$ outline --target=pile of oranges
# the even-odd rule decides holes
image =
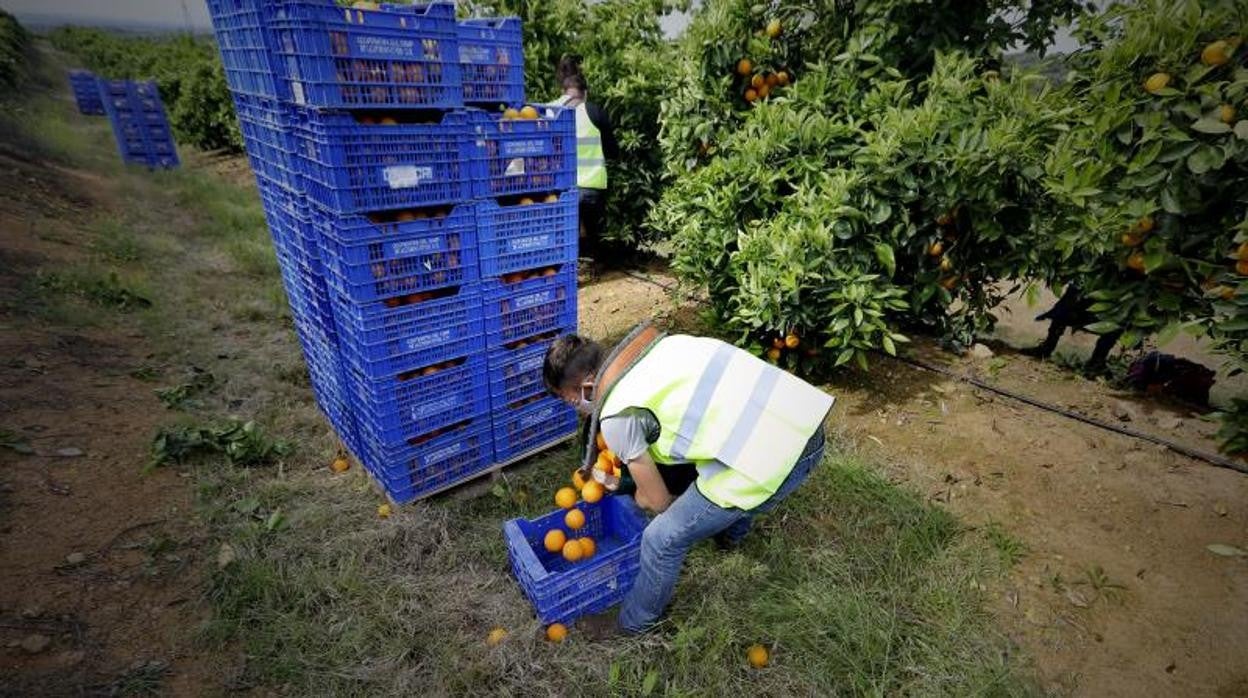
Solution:
[[[787,332],[779,332],[771,337],[770,344],[765,353],[767,359],[773,363],[778,363],[786,351],[791,352],[798,350],[801,345],[801,338],[796,329],[792,329]],[[805,349],[805,354],[809,357],[814,357],[818,352],[817,347],[810,346]]]
[[[755,72],[756,67],[749,58],[741,58],[736,65],[736,74],[747,80],[742,96],[746,102],[751,103],[768,98],[776,88],[789,86],[791,79],[789,73],[785,70]],[[784,31],[779,19],[771,19],[762,31],[769,39],[774,40],[778,39]]]
[[[584,527],[586,523],[585,512],[577,507],[579,489],[581,498],[587,503],[595,503],[601,500],[605,493],[605,488],[596,481],[585,481],[578,470],[573,473],[572,479],[574,487],[564,486],[555,493],[555,504],[565,510],[564,525],[568,530],[574,532]],[[571,563],[589,559],[596,553],[596,543],[590,536],[571,538],[562,529],[554,528],[545,533],[543,544],[548,552],[562,554],[563,558]]]

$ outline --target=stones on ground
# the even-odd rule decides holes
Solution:
[[[1074,606],[1078,608],[1088,608],[1090,604],[1088,600],[1079,590],[1067,590],[1065,595],[1067,600]]]
[[[223,569],[227,567],[237,559],[237,555],[235,549],[227,542],[223,542],[219,549],[217,557],[217,564],[219,569]]]
[[[1112,402],[1111,410],[1114,417],[1124,422],[1135,421],[1136,417],[1136,411],[1130,404],[1120,400]]]
[[[51,645],[51,639],[45,635],[39,634],[30,634],[21,641],[20,646],[27,654],[37,654],[46,650]]]
[[[56,455],[63,457],[80,457],[86,455],[82,449],[75,447],[64,447],[66,448],[61,448],[56,451]]]
[[[967,351],[969,358],[976,360],[984,360],[992,358],[994,356],[994,352],[989,348],[987,346],[980,343],[976,343]]]
[[[79,565],[86,561],[86,555],[77,551],[66,556],[65,560],[66,564],[73,566]]]
[[[1157,424],[1160,428],[1168,430],[1174,430],[1179,428],[1183,424],[1183,420],[1181,418],[1170,416],[1162,417],[1157,420]]]
[[[1219,517],[1223,517],[1227,516],[1228,512],[1228,508],[1224,502],[1215,502],[1213,506],[1213,510]]]

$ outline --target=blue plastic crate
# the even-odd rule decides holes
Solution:
[[[157,87],[154,82],[139,82],[120,80],[99,80],[98,84],[103,104],[113,130],[123,162],[142,165],[151,169],[176,167],[179,163],[176,149]]]
[[[431,366],[383,379],[369,379],[350,369],[348,383],[354,399],[357,422],[377,442],[384,445],[398,445],[474,416],[488,414],[490,406],[485,357],[479,354],[448,362],[441,367]]]
[[[578,214],[579,192],[573,189],[559,193],[553,193],[533,204],[504,206],[492,200],[479,201],[477,211],[477,226],[480,249],[481,273],[483,277],[500,276],[523,270],[576,262],[578,249]]]
[[[591,558],[569,563],[561,554],[547,552],[543,543],[546,532],[555,528],[564,529],[565,510],[559,509],[533,520],[513,519],[504,524],[503,531],[513,572],[542,624],[561,623],[570,624],[581,616],[602,612],[619,603],[631,588],[639,571],[641,537],[648,520],[631,498],[623,496],[608,496],[596,504],[579,503],[577,507],[585,514],[586,524],[575,532],[564,531],[571,537],[592,537],[597,550]]]
[[[297,145],[293,131],[294,120],[289,107],[273,99],[242,94],[235,94],[235,108],[248,157],[256,175],[293,192],[302,193],[304,189],[300,172],[300,164],[296,153]]]
[[[349,217],[346,229],[339,230],[340,217],[316,212],[312,223],[318,232],[324,266],[329,282],[353,302],[365,302],[476,282],[479,277],[473,204],[463,204],[450,209],[441,209],[435,214],[425,218],[374,224],[362,216]],[[365,230],[373,232],[373,237],[364,237]],[[358,228],[362,220],[366,230]]]
[[[276,9],[276,3],[271,0],[207,0],[209,10],[229,89],[236,95],[288,100],[290,96],[289,87],[279,76],[281,64],[276,52],[277,45],[276,34],[269,25],[269,19]]]
[[[547,393],[542,374],[542,368],[547,350],[557,336],[577,332],[575,325],[558,329],[551,337],[517,349],[496,349],[489,352],[488,361],[490,392],[491,400],[496,409]]]
[[[68,73],[77,108],[82,115],[105,115],[105,110],[100,94],[98,81],[95,75],[89,71],[79,70],[72,70]]]
[[[575,326],[577,322],[577,300],[576,269],[574,264],[565,264],[553,274],[510,283],[502,279],[486,279],[481,282],[484,299],[483,317],[488,348],[492,350],[504,347],[512,348],[518,343],[555,332],[562,328]]]
[[[515,106],[524,103],[524,59],[520,18],[514,17],[501,18],[477,18],[461,21],[458,25],[458,49],[465,104]]]
[[[395,118],[300,109],[295,112],[300,123],[296,131],[302,170],[310,198],[323,208],[334,213],[345,214],[449,204],[470,199],[472,172],[466,117],[463,113],[420,114],[429,118],[440,118],[440,123],[378,123],[377,119]]]
[[[469,110],[473,141],[474,178],[473,191],[475,197],[481,199],[528,193],[562,191],[576,186],[576,138],[574,109],[545,106],[540,108],[538,119],[508,119],[498,114],[475,110]]]
[[[512,405],[492,403],[495,460],[499,463],[508,463],[550,446],[574,434],[577,428],[577,417],[573,408],[557,398],[539,395]]]
[[[375,442],[366,433],[358,436],[363,451],[361,461],[393,501],[401,503],[432,495],[464,482],[492,469],[492,445],[488,416],[478,416],[464,421],[436,437],[419,445],[406,444],[399,446],[386,447]]]
[[[332,295],[333,316],[336,322],[344,359],[362,374],[370,378],[381,378],[484,351],[485,344],[480,311],[481,297],[476,285],[441,292],[449,294],[421,302],[391,307],[385,302],[353,303],[338,293]]]
[[[454,10],[452,2],[436,2],[428,5],[397,7],[385,6],[377,10],[341,8],[329,0],[283,0],[274,4],[271,21],[279,63],[279,79],[284,82],[294,103],[317,108],[402,108],[453,109],[463,105]]]

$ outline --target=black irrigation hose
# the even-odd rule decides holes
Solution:
[[[1163,446],[1176,453],[1220,467],[1248,474],[1248,464],[1188,447],[1173,441],[1116,425],[1001,388],[993,386],[978,379],[914,359],[874,352],[879,356],[896,360],[916,368],[940,374],[1007,398],[1021,402],[1030,406],[1112,432]],[[627,276],[659,287],[673,293],[677,287],[661,283],[647,276],[626,270],[621,271]],[[703,303],[700,299],[684,296],[688,299]]]

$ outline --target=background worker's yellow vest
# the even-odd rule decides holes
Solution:
[[[657,464],[693,461],[700,471],[697,486],[703,495],[720,506],[753,509],[773,494],[788,476],[811,436],[820,428],[834,401],[832,396],[742,350],[715,339],[674,335],[659,340],[651,350],[616,382],[605,399],[601,415],[602,419],[632,407],[644,407],[654,414],[662,428],[658,440],[649,446],[649,454]]]
[[[577,187],[604,190],[609,184],[600,130],[590,120],[585,104],[583,103],[575,107],[575,114],[577,137]]]

